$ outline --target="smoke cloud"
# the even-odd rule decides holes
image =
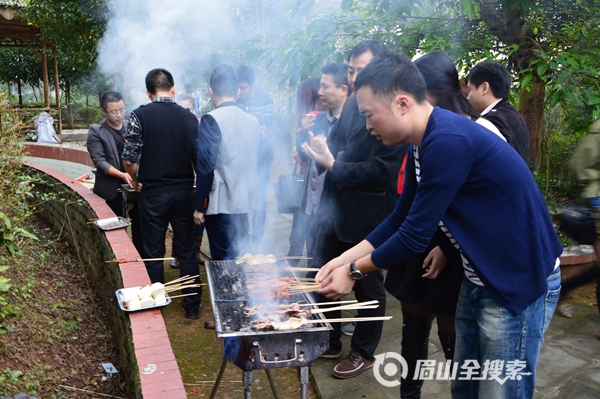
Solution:
[[[180,0],[173,2],[161,0],[132,0],[130,1],[112,1],[109,5],[111,16],[104,36],[100,46],[98,64],[101,71],[117,80],[117,87],[128,87],[134,97],[130,99],[137,105],[148,101],[146,97],[144,79],[148,71],[155,68],[164,68],[170,71],[174,76],[177,91],[192,91],[200,86],[206,86],[210,71],[217,62],[227,60],[239,35],[239,28],[234,21],[235,10],[231,5],[231,0],[215,1]]]

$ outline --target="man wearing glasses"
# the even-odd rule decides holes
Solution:
[[[119,191],[120,185],[124,183],[131,184],[132,179],[129,174],[125,172],[121,156],[124,148],[124,137],[127,127],[128,121],[124,120],[125,112],[126,111],[122,95],[117,92],[108,92],[102,96],[100,106],[105,118],[100,124],[94,124],[90,126],[87,141],[87,148],[96,169],[96,174],[94,186],[94,193],[103,198],[117,216],[123,216],[123,201]]]

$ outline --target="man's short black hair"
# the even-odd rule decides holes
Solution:
[[[255,83],[255,74],[254,70],[250,67],[246,65],[242,65],[237,69],[238,81],[241,82],[245,82],[251,85]]]
[[[350,51],[347,58],[349,62],[353,57],[359,56],[368,51],[372,53],[374,57],[379,57],[384,55],[390,52],[388,46],[375,40],[364,40],[353,47]]]
[[[467,83],[474,85],[477,89],[483,82],[488,82],[489,85],[494,97],[504,99],[508,98],[511,82],[510,76],[506,67],[498,63],[494,62],[485,61],[474,66],[469,72],[466,78]]]
[[[374,96],[381,97],[388,97],[390,100],[400,92],[402,92],[410,95],[419,103],[426,101],[426,83],[421,73],[407,56],[390,53],[380,57],[374,58],[358,75],[355,84],[355,88],[357,92],[362,86],[370,86]]]
[[[219,64],[214,69],[210,78],[210,87],[216,96],[223,97],[236,97],[238,90],[238,77],[234,69],[230,65],[224,64]]]
[[[165,69],[157,68],[150,71],[146,76],[145,82],[147,91],[154,95],[159,91],[169,91],[174,85],[174,81],[173,77],[171,73]]]
[[[101,108],[105,110],[107,109],[108,103],[123,101],[123,97],[120,93],[112,91],[111,91],[106,93],[101,97],[100,104]]]
[[[331,75],[333,81],[338,88],[343,85],[349,86],[348,81],[348,64],[342,63],[330,63],[321,68],[321,72],[325,75]]]

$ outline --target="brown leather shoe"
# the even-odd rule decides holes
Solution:
[[[347,358],[334,367],[332,371],[332,375],[337,378],[344,379],[352,378],[357,376],[374,365],[374,361],[366,359],[359,354],[358,352],[354,351],[350,351]]]
[[[213,320],[209,320],[211,321],[205,321],[204,324],[204,328],[214,330],[216,327],[215,321]]]
[[[319,356],[319,358],[326,359],[334,359],[332,360],[338,359],[341,357],[342,353],[342,351],[337,351],[329,349]]]
[[[170,261],[170,267],[174,269],[176,269],[180,268],[180,265],[178,257],[173,257],[175,258]]]

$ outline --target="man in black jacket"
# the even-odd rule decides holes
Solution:
[[[296,145],[298,149],[305,143],[309,141],[309,130],[313,135],[321,135],[328,137],[333,128],[339,120],[342,109],[350,93],[347,75],[348,65],[343,63],[326,64],[321,70],[322,74],[318,95],[327,110],[317,114],[319,115],[307,114],[302,119],[302,128],[296,135]],[[300,150],[299,157],[304,162],[308,162],[305,180],[305,190],[298,216],[300,224],[306,239],[306,252],[308,257],[312,258],[318,224],[318,212],[323,191],[327,170],[320,167]]]
[[[406,144],[386,147],[366,129],[366,120],[358,109],[356,98],[354,94],[346,101],[339,120],[328,137],[311,135],[311,143],[302,145],[303,151],[322,167],[328,170],[318,216],[319,224],[312,265],[319,267],[360,242],[393,211],[397,197],[397,176],[406,151]],[[351,341],[351,350],[347,358],[335,366],[331,374],[338,378],[353,378],[374,365],[374,353],[381,337],[383,322],[358,322]],[[360,317],[381,316],[385,314],[386,299],[382,273],[378,271],[367,275],[354,285],[354,292],[358,301],[379,300],[378,309],[358,310]],[[389,51],[385,45],[369,39],[358,44],[349,53],[348,82],[352,90],[357,75],[373,58]],[[333,359],[341,356],[341,323],[333,323],[334,330],[330,336],[330,346],[324,357]]]
[[[142,231],[142,239],[145,255],[150,258],[162,258],[165,254],[165,238],[168,225],[172,227],[180,261],[180,275],[199,276],[199,267],[195,252],[194,222],[193,218],[194,206],[193,188],[194,180],[193,166],[196,162],[196,152],[198,132],[198,122],[196,116],[174,102],[175,88],[172,75],[164,69],[154,69],[147,74],[146,81],[147,93],[151,103],[139,107],[131,113],[129,126],[125,140],[125,147],[122,155],[125,168],[131,177],[131,186],[140,191],[139,207]],[[199,294],[184,297],[181,303],[188,319],[199,319],[201,288],[182,289],[182,293],[195,293]],[[164,272],[163,261],[146,261],[145,265],[152,283],[159,282],[164,283]],[[196,277],[195,282],[200,284],[200,279]]]
[[[513,107],[508,98],[511,82],[508,70],[503,65],[493,62],[481,62],[471,69],[466,78],[467,86],[469,90],[468,99],[475,111],[479,112],[481,116],[493,123],[511,146],[515,149],[528,165],[529,147],[529,132],[526,122],[521,114]]]

